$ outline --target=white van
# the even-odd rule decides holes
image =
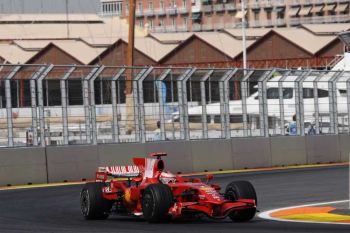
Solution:
[[[284,119],[286,123],[292,121],[293,114],[296,114],[296,106],[297,106],[295,81],[298,76],[290,76],[282,82],[283,94],[283,99]],[[270,117],[280,120],[280,112],[279,83],[281,76],[271,78],[266,84],[267,108],[269,118]],[[314,82],[315,76],[309,76],[303,83],[303,95],[304,117],[304,123],[314,124],[315,120]],[[328,81],[318,82],[317,84],[318,104],[319,114],[323,123],[329,123],[329,116],[330,102]],[[338,116],[343,118],[339,119],[339,123],[343,123],[348,124],[347,113],[347,106],[346,83],[338,83],[336,87],[337,105]],[[229,101],[230,123],[237,123],[242,122],[242,100],[234,100]],[[259,94],[257,91],[246,99],[247,113],[248,116],[259,116]],[[220,102],[219,102],[206,105],[206,108],[208,123],[219,123],[220,119]],[[202,114],[202,106],[188,108],[189,123],[200,123]],[[173,112],[173,121],[179,121],[179,112]]]

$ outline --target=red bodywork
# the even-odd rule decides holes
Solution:
[[[231,212],[254,208],[256,208],[255,200],[251,199],[240,199],[233,201],[225,199],[219,192],[221,187],[217,185],[204,183],[198,178],[187,178],[177,175],[170,180],[164,182],[163,175],[168,173],[164,172],[164,163],[161,157],[167,155],[164,153],[156,153],[151,155],[157,157],[156,159],[152,158],[134,158],[133,160],[135,165],[129,166],[101,167],[96,174],[96,182],[106,182],[107,186],[103,190],[103,198],[114,201],[121,200],[128,213],[136,215],[142,215],[142,207],[141,203],[143,191],[150,184],[165,183],[171,188],[174,200],[174,204],[169,210],[169,214],[176,218],[180,218],[189,214],[194,214],[201,213],[213,218],[226,218]],[[108,177],[119,178],[128,178],[127,182],[113,179],[108,181]]]

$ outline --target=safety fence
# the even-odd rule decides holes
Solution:
[[[338,71],[263,69],[209,68],[177,67],[130,67],[59,65],[1,65],[0,70],[0,146],[9,147],[112,143],[159,141],[245,137],[266,137],[284,135],[348,134],[350,130],[349,120],[350,110],[350,72]]]

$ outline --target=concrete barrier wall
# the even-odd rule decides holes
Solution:
[[[234,168],[233,158],[231,148],[231,140],[210,140],[209,144],[207,140],[203,140],[199,141],[191,141],[191,148],[193,163],[193,171],[213,171],[222,169],[223,170],[229,170]]]
[[[99,163],[100,166],[108,166],[117,164],[122,165],[128,165],[132,163],[132,158],[138,156],[143,157],[145,154],[145,144],[135,143],[128,143],[124,144],[104,144],[98,145]]]
[[[175,173],[185,173],[206,171],[255,168],[290,165],[323,163],[345,161],[349,161],[350,143],[350,135],[325,135],[323,136],[289,137],[253,138],[242,138],[206,140],[154,142],[147,143],[109,144],[96,145],[37,148],[0,149],[0,186],[33,183],[38,183],[72,181],[79,181],[83,179],[94,179],[94,175],[98,166],[117,165],[125,165],[132,164],[132,158],[138,156],[143,157],[153,152],[167,152],[169,156],[165,160],[167,169]]]
[[[306,141],[307,163],[309,164],[322,163],[335,162],[339,162],[341,161],[340,156],[339,137],[336,135],[324,135],[322,136],[309,136],[305,137]]]
[[[164,158],[166,166],[166,169],[175,173],[189,173],[193,172],[193,164],[191,146],[192,141],[168,141],[164,142],[160,142],[148,143],[147,142],[146,147],[145,155],[155,152],[164,152],[168,153],[168,157]]]
[[[92,179],[95,177],[95,173],[96,169],[99,165],[99,159],[97,146],[92,146],[79,146],[57,147],[47,147],[46,150],[47,161],[48,179],[49,182],[80,181],[84,179]]]
[[[350,135],[338,135],[339,139],[339,144],[340,160],[346,162],[344,161],[349,161],[350,143]]]
[[[234,169],[256,168],[267,167],[271,167],[271,161],[270,138],[238,138],[231,140],[231,151],[233,158],[234,165]]]
[[[36,184],[47,183],[47,172],[45,150],[44,148],[0,148],[0,186],[5,186],[9,184],[14,185],[18,185],[31,183]]]
[[[271,156],[271,165],[274,166],[290,165],[301,164],[307,164],[306,143],[305,137],[297,136],[292,137],[276,137],[270,138]]]

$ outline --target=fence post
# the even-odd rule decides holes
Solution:
[[[30,83],[31,103],[32,118],[33,138],[33,145],[36,146],[38,145],[38,130],[37,103],[36,81],[38,78],[44,71],[47,67],[45,66],[41,66],[39,70],[34,73],[30,79]]]
[[[13,147],[14,146],[13,135],[13,123],[12,106],[11,87],[11,80],[19,70],[20,70],[21,66],[15,66],[7,77],[5,77],[5,87],[6,105],[7,121],[8,141],[8,145],[9,147]]]
[[[84,107],[85,125],[86,137],[86,141],[89,145],[91,142],[91,114],[89,96],[89,82],[90,78],[92,78],[97,71],[98,71],[99,67],[94,67],[87,76],[83,78],[83,103]]]
[[[229,92],[228,81],[237,73],[238,69],[233,69],[228,71],[227,71],[223,77],[219,80],[220,101],[220,110],[221,126],[221,130],[222,138],[226,138],[227,139],[231,138],[230,125],[230,121],[229,100]]]
[[[350,134],[350,77],[346,80],[346,84],[347,92],[346,90],[347,96],[347,105],[348,121],[348,134]],[[350,153],[349,154],[350,156]]]
[[[210,77],[213,74],[214,70],[210,70],[201,78],[200,83],[201,100],[202,110],[202,135],[203,139],[207,139],[208,137],[207,111],[206,104],[206,96],[205,83]]]
[[[330,121],[330,125],[331,133],[336,134],[338,134],[338,118],[337,99],[337,89],[336,84],[338,79],[343,76],[344,71],[339,72],[339,71],[335,73],[329,81],[328,85],[329,91],[329,101]]]
[[[320,134],[320,130],[319,113],[319,109],[318,92],[318,83],[320,79],[325,75],[321,74],[313,81],[313,86],[314,100],[315,118],[315,126],[316,134]]]
[[[267,96],[267,90],[266,83],[271,77],[275,71],[275,69],[274,69],[270,71],[266,71],[258,81],[258,89],[259,107],[259,111],[260,131],[260,135],[262,135],[266,137],[269,137],[269,132],[268,115]]]
[[[142,75],[138,75],[135,79],[136,83],[137,81],[138,93],[137,104],[136,104],[138,108],[139,124],[140,141],[143,143],[147,142],[146,141],[146,130],[145,123],[146,125],[145,116],[145,112],[143,88],[143,82],[152,71],[153,71],[153,67],[149,67]]]
[[[295,81],[295,91],[296,95],[295,99],[296,113],[296,120],[297,130],[297,134],[302,136],[305,135],[304,118],[304,111],[303,84],[304,80],[309,76],[312,71],[308,70],[310,71],[303,72]]]
[[[89,81],[90,91],[90,100],[91,114],[91,118],[92,136],[92,144],[96,145],[97,143],[97,121],[96,114],[95,95],[95,90],[94,83],[98,76],[102,73],[105,68],[106,67],[102,65],[92,76]]]
[[[187,87],[186,83],[188,79],[192,76],[196,69],[194,68],[189,68],[179,77],[177,81],[178,95],[179,110],[180,128],[180,135],[181,139],[188,140],[190,139],[189,129],[188,114],[187,93]]]
[[[68,145],[69,143],[69,138],[68,119],[68,108],[67,110],[68,102],[67,92],[66,83],[67,80],[75,70],[76,68],[75,64],[74,66],[70,68],[66,74],[60,79],[60,86],[61,98],[62,112],[63,132],[63,143],[64,145]]]
[[[160,121],[160,130],[161,140],[165,140],[166,139],[165,124],[165,120],[164,113],[165,115],[164,108],[164,104],[165,104],[163,100],[164,96],[163,95],[163,87],[162,83],[166,77],[170,74],[171,70],[172,69],[166,69],[158,78],[156,81],[156,85],[158,94],[159,107]]]
[[[242,103],[242,110],[243,128],[243,135],[244,137],[248,136],[248,120],[247,107],[248,89],[248,81],[254,72],[255,71],[249,71],[248,73],[244,72],[245,74],[241,82]]]
[[[117,103],[116,86],[116,82],[122,75],[125,71],[126,70],[125,68],[121,68],[117,73],[117,74],[112,77],[111,82],[112,103],[113,120],[112,121],[112,136],[113,142],[118,143],[119,141],[119,134],[118,115]]]
[[[283,87],[283,83],[287,78],[291,72],[292,71],[287,71],[278,81],[279,100],[280,120],[280,126],[281,134],[284,135],[285,135],[285,130],[284,123],[285,125],[284,106],[284,102]]]
[[[45,138],[45,124],[44,119],[45,121],[44,110],[44,106],[43,87],[42,82],[53,68],[54,68],[54,65],[50,64],[46,69],[39,77],[37,80],[38,96],[39,117],[40,126],[40,130],[41,134],[40,133],[41,142],[41,146],[44,147],[45,147],[46,143]]]

